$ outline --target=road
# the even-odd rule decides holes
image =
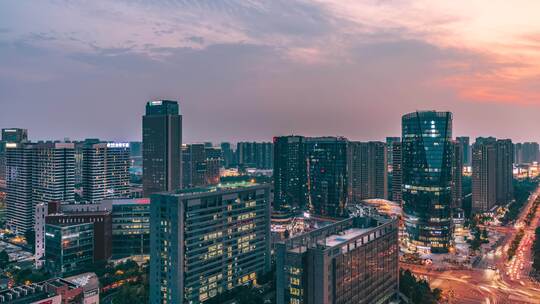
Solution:
[[[534,230],[540,222],[540,209],[539,207],[529,227],[525,227],[524,221],[528,212],[535,200],[540,200],[540,186],[531,197],[519,216],[514,227],[493,227],[489,228],[505,235],[502,244],[493,252],[484,256],[481,264],[487,267],[459,270],[437,271],[426,266],[402,265],[402,268],[410,269],[414,273],[428,279],[432,288],[440,288],[447,297],[449,303],[461,303],[465,304],[482,303],[490,304],[499,303],[540,303],[540,284],[532,281],[527,277],[531,269],[531,248],[534,237]],[[507,251],[513,239],[520,229],[524,229],[524,235],[518,247],[515,258],[508,262]]]

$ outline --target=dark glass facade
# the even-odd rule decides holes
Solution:
[[[307,196],[306,163],[305,138],[301,136],[284,136],[274,138],[274,169],[273,173],[274,185],[274,209],[282,211],[289,210],[302,210],[306,208]]]
[[[348,143],[347,139],[340,137],[321,137],[317,138],[306,138],[307,167],[307,179],[308,203],[310,211],[316,215],[320,216],[339,217],[344,215],[348,199],[348,189],[347,152]]]
[[[48,224],[45,227],[45,244],[46,252],[45,257],[47,270],[54,274],[63,275],[73,273],[79,270],[83,267],[93,263],[93,247],[94,225],[91,223],[83,223],[63,226]]]
[[[402,117],[402,192],[404,204],[405,223],[410,243],[415,249],[437,253],[447,252],[452,245],[453,226],[452,219],[452,195],[451,191],[453,150],[452,141],[452,114],[448,112],[423,111],[407,114]]]
[[[177,101],[162,100],[148,102],[146,106],[146,113],[143,117],[143,190],[145,197],[153,193],[168,191],[173,191],[181,188],[181,180],[182,176],[181,171],[182,116],[179,113],[179,107]]]

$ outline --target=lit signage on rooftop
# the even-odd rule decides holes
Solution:
[[[149,103],[153,106],[155,106],[162,105],[162,101],[158,100],[160,101],[152,101]]]
[[[107,148],[129,148],[130,144],[128,143],[107,143]]]

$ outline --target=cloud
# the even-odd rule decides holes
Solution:
[[[403,112],[431,108],[455,111],[457,131],[477,133],[493,130],[503,135],[513,132],[532,137],[539,135],[521,133],[525,129],[538,129],[540,122],[534,122],[533,114],[540,104],[538,83],[540,72],[538,23],[526,9],[464,2],[441,3],[423,0],[358,1],[336,0],[314,1],[292,0],[261,1],[257,0],[191,1],[90,1],[84,2],[49,0],[31,3],[5,0],[0,11],[0,41],[0,107],[5,108],[12,99],[20,102],[16,105],[9,103],[9,111],[0,111],[0,122],[28,125],[35,136],[45,138],[51,134],[80,138],[86,136],[125,138],[140,138],[140,118],[145,100],[159,97],[180,99],[185,117],[185,138],[189,141],[231,139],[268,139],[273,135],[290,133],[346,135],[354,139],[376,139],[399,133],[399,117]],[[486,115],[489,110],[493,121],[502,121],[508,113],[523,118],[506,129],[491,121],[468,123]],[[505,9],[510,14],[522,14],[524,20],[505,16]],[[479,13],[485,8],[490,16]]]

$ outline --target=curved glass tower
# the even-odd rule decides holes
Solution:
[[[452,243],[453,228],[451,206],[452,199],[451,190],[452,144],[452,114],[448,112],[421,111],[407,114],[402,117],[402,140],[403,144],[402,159],[402,176],[403,180],[402,187],[406,229],[409,236],[410,244],[418,250],[425,252],[442,253],[447,252]]]

